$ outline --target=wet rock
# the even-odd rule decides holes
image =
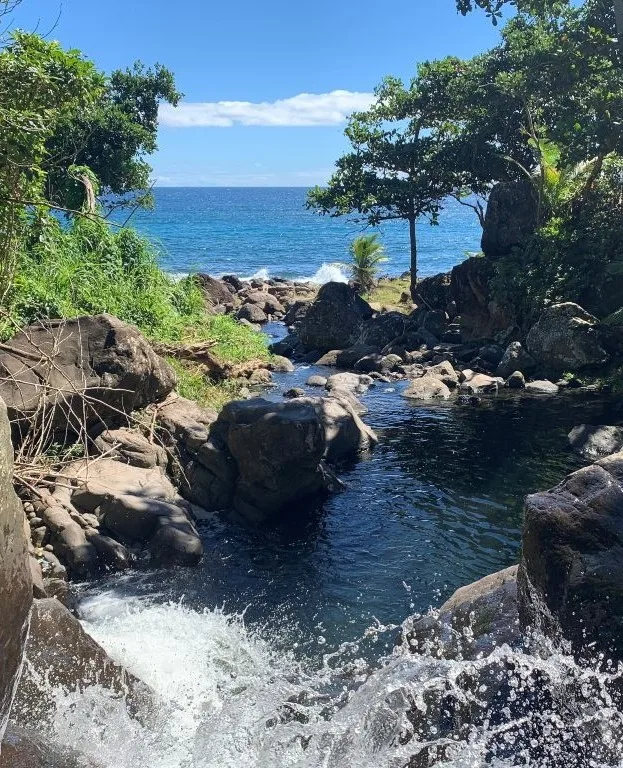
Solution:
[[[300,300],[300,298],[290,305],[283,319],[284,324],[289,327],[295,325],[303,320],[311,304],[311,299]]]
[[[513,566],[457,590],[439,610],[420,618],[408,620],[403,626],[403,637],[409,649],[415,653],[429,654],[435,657],[473,659],[490,654],[495,648],[504,644],[518,645],[521,639],[519,623],[517,592],[517,566]]]
[[[526,385],[525,377],[521,371],[515,371],[507,378],[506,382],[506,386],[510,389],[524,389]]]
[[[264,386],[270,384],[272,381],[272,375],[270,371],[264,368],[257,368],[251,372],[248,378],[250,385],[260,385]]]
[[[508,345],[500,361],[496,371],[496,375],[505,379],[516,371],[521,371],[524,375],[529,374],[536,368],[536,363],[534,359],[525,349],[519,341],[515,341]]]
[[[586,459],[594,460],[623,450],[623,427],[607,425],[594,426],[594,425],[583,424],[573,428],[568,437],[571,447]]]
[[[288,373],[293,372],[295,368],[291,361],[287,358],[283,356],[277,355],[273,355],[270,360],[268,364],[270,370],[276,372],[284,373]]]
[[[533,185],[528,181],[498,183],[493,187],[488,201],[482,237],[481,247],[487,257],[496,258],[509,254],[513,248],[523,246],[534,232],[537,224],[537,215],[538,205]]]
[[[476,373],[461,384],[461,390],[474,395],[489,393],[493,394],[497,393],[501,382],[497,379],[486,374]]]
[[[441,399],[446,400],[450,398],[451,392],[449,388],[439,378],[426,374],[420,378],[412,380],[407,388],[403,391],[402,396],[408,399],[417,400],[422,400]]]
[[[302,397],[304,397],[306,394],[305,390],[299,387],[294,387],[287,390],[283,393],[283,396],[288,399],[292,399]]]
[[[373,382],[369,375],[345,372],[329,376],[325,386],[327,390],[347,390],[353,393],[361,394],[365,393]]]
[[[313,375],[308,378],[306,382],[307,386],[320,387],[325,387],[327,383],[327,378],[319,375]]]
[[[146,468],[152,468],[158,466],[166,467],[168,460],[167,452],[162,446],[150,441],[142,434],[134,430],[122,428],[115,430],[106,430],[93,442],[101,454],[105,455],[109,458],[114,458],[134,466]]]
[[[548,380],[539,380],[535,381],[529,382],[525,384],[525,390],[530,393],[534,394],[553,395],[559,393],[559,386]]]
[[[434,309],[425,313],[419,330],[427,332],[439,340],[444,335],[447,330],[449,319],[444,309]]]
[[[124,421],[124,415],[161,400],[174,389],[176,381],[173,369],[153,351],[152,347],[137,329],[107,314],[64,320],[54,320],[32,325],[12,338],[0,355],[0,396],[5,398],[10,418],[23,432],[29,428],[29,420],[44,396],[47,407],[54,410],[54,422],[63,432],[69,427],[80,428],[76,420],[84,418],[88,426],[101,425],[116,426]],[[46,361],[40,362],[43,355],[49,355],[54,361],[51,372]],[[44,390],[44,383],[47,379],[53,390]],[[20,384],[10,379],[19,373]]]
[[[344,349],[354,344],[362,333],[365,321],[372,317],[372,311],[368,304],[359,297],[351,287],[343,283],[330,282],[321,287],[316,298],[307,311],[304,318],[296,324],[297,333],[304,347],[308,349],[315,349],[325,352],[335,349]]]
[[[434,376],[440,380],[451,389],[456,388],[459,384],[459,376],[449,361],[444,361],[426,369],[426,375]]]
[[[133,559],[128,550],[121,544],[110,537],[100,533],[96,529],[90,528],[85,531],[86,538],[93,546],[97,552],[99,561],[102,565],[104,570],[121,571],[125,570],[130,567]]]
[[[545,309],[540,318],[529,332],[526,341],[528,351],[540,365],[551,371],[576,371],[588,366],[603,364],[607,359],[607,355],[601,344],[596,332],[596,319],[577,304],[568,302],[553,305]]]
[[[320,398],[316,405],[324,431],[326,444],[325,457],[330,461],[337,461],[347,458],[351,458],[377,444],[378,438],[370,427],[363,423],[353,408],[343,400],[333,397]]]
[[[284,356],[290,358],[300,349],[300,341],[298,337],[294,332],[279,341],[269,345],[269,350],[272,354]]]
[[[351,390],[337,387],[339,388],[334,388],[328,391],[328,397],[336,399],[343,402],[351,408],[357,415],[362,416],[368,413],[368,409],[355,395]]]
[[[236,316],[238,320],[245,320],[253,324],[262,324],[268,322],[268,317],[261,307],[255,304],[245,304],[237,311]]]
[[[556,638],[560,634],[571,642],[574,653],[595,658],[598,653],[619,661],[623,659],[623,453],[616,453],[570,475],[559,485],[550,491],[531,495],[526,498],[521,561],[518,577],[520,616],[524,626],[537,627]]]
[[[357,361],[354,367],[355,371],[363,373],[370,373],[374,372],[384,374],[386,374],[396,369],[402,362],[401,357],[394,355],[372,354],[364,357]]]
[[[43,519],[50,534],[50,540],[56,554],[66,565],[71,574],[78,577],[96,576],[101,568],[97,552],[91,543],[87,540],[84,530],[80,524],[74,520],[69,511],[60,505],[46,507],[43,512]]]
[[[7,730],[1,749],[0,758],[0,768],[103,768],[73,750],[62,748],[55,744],[51,743],[42,736],[40,727],[33,725],[32,731],[19,727],[12,723]]]
[[[25,725],[34,726],[46,721],[55,708],[52,688],[59,687],[67,691],[81,691],[90,686],[100,685],[125,698],[133,709],[146,708],[152,703],[153,694],[149,688],[124,668],[112,660],[107,654],[85,631],[79,622],[67,608],[54,598],[34,601],[30,630],[26,652],[27,663],[16,695],[14,718]]]
[[[485,361],[490,365],[494,367],[499,365],[505,353],[505,350],[497,344],[487,344],[487,345],[480,347],[478,351],[478,357]]]

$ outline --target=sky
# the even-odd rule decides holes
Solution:
[[[496,44],[500,33],[481,12],[465,18],[456,13],[454,0],[395,0],[387,5],[369,0],[262,0],[166,0],[24,0],[13,15],[12,25],[46,34],[68,47],[80,49],[105,72],[128,66],[138,59],[149,65],[158,62],[172,70],[185,99],[176,110],[166,106],[160,111],[159,151],[150,158],[154,178],[159,186],[307,186],[326,183],[336,159],[348,148],[343,133],[346,115],[369,104],[373,89],[387,73],[410,80],[417,63],[451,54],[467,58]]]

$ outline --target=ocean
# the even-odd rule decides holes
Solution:
[[[154,192],[156,205],[153,211],[137,211],[131,218],[131,224],[150,238],[160,250],[162,267],[175,275],[200,270],[215,275],[234,273],[242,276],[263,275],[301,279],[315,277],[320,283],[337,273],[331,266],[348,261],[348,247],[353,238],[364,231],[378,231],[389,259],[382,267],[383,274],[398,275],[409,269],[409,242],[406,222],[387,222],[379,230],[364,229],[364,225],[342,218],[323,217],[305,208],[307,189],[303,188],[156,188]],[[473,211],[450,199],[441,215],[439,226],[432,226],[423,219],[418,226],[420,275],[425,276],[448,270],[465,258],[468,253],[480,251],[481,228]]]

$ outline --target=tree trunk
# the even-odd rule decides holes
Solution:
[[[623,51],[623,0],[614,0],[614,12],[616,24],[619,50]]]
[[[408,218],[409,224],[410,252],[410,290],[412,298],[415,302],[416,299],[417,287],[417,251],[416,228],[416,221],[415,217]]]

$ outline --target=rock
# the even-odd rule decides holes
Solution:
[[[478,357],[485,361],[489,364],[494,367],[498,366],[502,359],[506,351],[500,346],[496,344],[488,344],[478,349]]]
[[[323,355],[317,360],[316,365],[330,367],[337,367],[339,358],[342,354],[342,350],[330,350]]]
[[[18,727],[12,722],[7,729],[0,756],[0,768],[103,768],[73,750],[60,747],[56,744],[49,741],[41,735],[41,726],[34,723],[31,730]]]
[[[499,380],[485,374],[480,374],[478,373],[467,379],[461,384],[461,391],[467,392],[469,394],[475,395],[487,393],[497,393],[499,388],[500,382]]]
[[[160,445],[151,442],[140,433],[134,430],[122,428],[115,430],[107,430],[94,440],[95,446],[102,455],[120,460],[133,466],[148,468],[159,466],[166,467],[168,462],[167,451]]]
[[[211,307],[231,305],[234,303],[234,292],[229,283],[224,280],[220,280],[204,273],[196,273],[195,278],[205,297],[208,303]]]
[[[418,281],[415,293],[413,297],[414,301],[419,305],[423,306],[427,309],[445,309],[448,304],[451,300],[450,289],[450,273],[442,273]]]
[[[596,426],[583,424],[573,428],[568,437],[571,447],[587,459],[594,460],[623,450],[623,427],[606,425]]]
[[[279,341],[269,345],[269,351],[273,354],[283,356],[290,358],[295,354],[300,347],[300,341],[298,337],[294,332]]]
[[[270,360],[268,365],[271,371],[283,373],[289,373],[294,371],[295,367],[289,359],[285,357],[278,355],[273,355]]]
[[[260,398],[254,400],[230,402],[223,408],[214,428],[233,457],[238,473],[234,483],[233,508],[248,519],[257,521],[276,515],[294,511],[300,503],[314,499],[328,491],[328,480],[321,463],[326,447],[323,427],[313,405],[297,400],[276,404]]]
[[[515,565],[457,590],[438,611],[414,620],[408,620],[403,626],[403,636],[411,652],[452,659],[459,657],[463,659],[474,659],[489,655],[495,648],[504,644],[519,645],[521,638],[519,623],[517,592],[517,566]]]
[[[282,304],[276,297],[269,293],[264,291],[255,291],[248,293],[244,301],[243,307],[249,304],[257,306],[267,315],[273,315],[283,317],[286,311]]]
[[[368,411],[367,407],[360,402],[351,390],[337,387],[332,389],[328,392],[328,397],[337,399],[350,407],[357,415],[362,416],[369,412]]]
[[[553,636],[560,634],[570,642],[575,655],[589,655],[593,660],[600,653],[615,661],[623,660],[623,453],[617,453],[569,475],[562,483],[550,491],[531,495],[526,498],[521,561],[518,577],[520,617],[525,626],[535,626]]]
[[[37,599],[47,597],[43,579],[43,576],[40,564],[34,556],[30,555],[29,558],[29,566],[31,575],[33,591],[33,597]]]
[[[440,339],[445,333],[448,326],[449,319],[445,311],[441,309],[427,311],[424,315],[420,330],[425,331],[433,335],[435,338]]]
[[[374,372],[386,374],[396,369],[402,362],[401,356],[393,355],[386,355],[374,353],[366,356],[357,361],[354,367],[356,372],[366,373],[370,373]]]
[[[335,389],[340,390],[347,390],[353,393],[362,394],[366,392],[373,381],[368,375],[345,372],[329,376],[325,385],[326,389],[330,391]]]
[[[426,369],[426,375],[434,376],[440,380],[451,389],[456,388],[459,384],[459,376],[449,361],[444,361]]]
[[[64,562],[72,575],[82,578],[96,576],[101,568],[97,552],[93,545],[87,540],[84,530],[79,523],[74,520],[69,511],[60,505],[46,507],[42,513],[45,524],[50,534],[50,541],[54,549],[54,553]]]
[[[588,366],[603,364],[607,359],[607,354],[601,345],[595,329],[596,318],[574,303],[568,302],[549,306],[545,309],[540,318],[529,332],[526,341],[528,351],[540,365],[551,371],[576,371]]]
[[[523,246],[534,233],[537,223],[538,204],[534,188],[530,181],[522,181],[499,183],[494,186],[490,194],[487,206],[481,244],[482,250],[488,258],[497,258],[511,253],[512,249]]]
[[[553,395],[559,393],[559,387],[555,384],[548,380],[538,380],[536,381],[525,383],[525,390],[530,393],[536,394]]]
[[[132,709],[148,708],[154,697],[150,689],[127,670],[112,660],[107,654],[86,632],[72,613],[55,598],[34,601],[26,655],[28,662],[16,697],[14,717],[22,724],[35,726],[46,720],[55,707],[52,691],[53,687],[61,687],[68,692],[81,691],[90,686],[99,685],[125,698]]]
[[[232,291],[236,293],[242,290],[246,286],[241,279],[235,275],[224,275],[221,279],[221,281],[228,284],[234,290]]]
[[[287,390],[283,393],[283,396],[288,399],[292,399],[302,397],[304,397],[306,394],[305,390],[299,387],[294,387]]]
[[[124,542],[146,545],[155,561],[168,565],[193,566],[200,560],[203,552],[201,540],[176,490],[160,468],[147,469],[129,466],[112,460],[103,459],[94,463],[77,463],[71,472],[76,489],[71,500],[79,508],[90,512],[97,509],[101,524],[117,538]],[[121,551],[114,553],[101,539],[97,541],[104,555],[104,561],[108,566],[117,555],[122,559]],[[95,549],[94,543],[89,545]]]
[[[525,378],[523,374],[519,371],[515,371],[507,378],[506,382],[506,386],[510,389],[521,389],[525,388],[526,384]]]
[[[463,341],[468,341],[494,338],[498,332],[504,331],[515,322],[508,310],[494,301],[491,290],[491,281],[494,274],[493,265],[486,259],[479,257],[471,257],[452,269],[451,276],[451,296],[456,305],[460,315],[458,321]]]
[[[253,304],[245,304],[239,308],[236,314],[236,318],[239,320],[245,320],[253,324],[262,324],[268,322],[268,318],[266,314],[260,306]]]
[[[408,399],[421,400],[441,399],[448,400],[451,394],[450,390],[439,378],[426,374],[420,378],[412,380],[407,388],[403,391],[402,396]]]
[[[107,314],[65,320],[54,320],[29,326],[10,340],[0,355],[0,395],[6,399],[10,419],[18,424],[23,434],[29,428],[29,421],[44,396],[47,407],[54,408],[54,422],[64,433],[68,426],[79,428],[75,414],[83,415],[88,427],[98,425],[116,426],[125,421],[124,415],[161,400],[172,391],[177,381],[171,367],[155,353],[150,345],[137,329]],[[42,354],[50,355],[55,362],[50,373],[46,361],[41,362]],[[46,380],[54,389],[51,393],[43,387]],[[18,373],[19,383],[9,380]]]
[[[509,344],[504,353],[500,361],[496,371],[496,375],[505,379],[516,371],[520,371],[525,375],[531,373],[536,367],[536,363],[532,356],[527,352],[518,340]]]
[[[256,385],[265,386],[271,384],[272,380],[272,375],[270,371],[264,368],[257,368],[251,372],[248,378],[250,385]]]
[[[366,425],[362,421],[350,405],[343,400],[332,397],[320,398],[316,405],[324,430],[326,447],[325,456],[329,461],[339,461],[346,458],[351,458],[378,443],[378,439],[374,432]]]
[[[325,387],[327,383],[327,378],[319,375],[312,375],[307,379],[306,384],[307,386],[318,387]]]
[[[357,341],[357,345],[368,346],[377,349],[381,349],[392,342],[397,338],[404,334],[407,324],[407,316],[399,312],[386,312],[377,314],[366,322]]]
[[[297,300],[291,304],[284,316],[283,321],[285,325],[289,327],[301,322],[304,318],[312,302],[309,298],[304,300]]]
[[[157,408],[155,415],[160,438],[168,445],[172,446],[178,444],[192,454],[208,440],[210,425],[216,421],[218,415],[216,411],[203,408],[195,402],[174,394]]]
[[[255,332],[261,332],[261,327],[258,323],[253,323],[244,318],[237,318],[238,324],[246,327]]]
[[[329,282],[321,287],[316,298],[307,310],[303,319],[296,323],[297,333],[304,347],[325,352],[335,349],[345,349],[356,342],[363,330],[364,322],[372,316],[372,311],[368,304],[360,298],[352,288],[344,283]]]
[[[122,571],[130,567],[132,561],[132,557],[127,549],[121,544],[110,537],[100,533],[95,529],[90,528],[86,530],[86,538],[93,546],[98,553],[98,557],[102,565],[105,570]]]

